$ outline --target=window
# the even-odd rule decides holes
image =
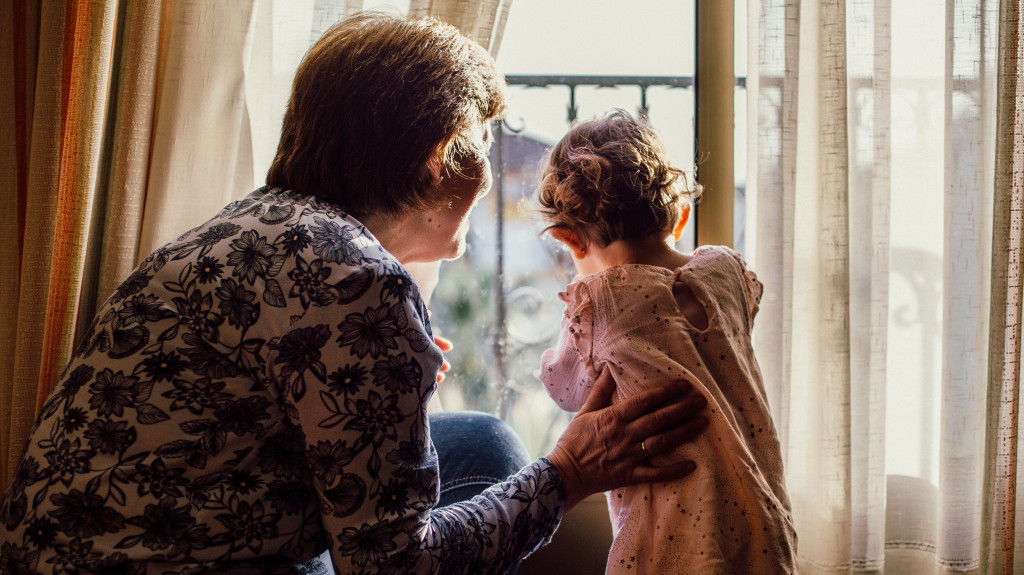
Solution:
[[[576,274],[568,254],[550,237],[539,235],[543,227],[533,211],[533,195],[546,150],[566,132],[572,118],[587,119],[617,107],[636,113],[643,107],[679,166],[692,173],[694,163],[694,92],[691,85],[695,69],[695,0],[646,0],[627,11],[615,0],[576,0],[552,3],[541,0],[515,0],[505,31],[497,63],[509,79],[509,108],[505,122],[494,130],[496,141],[491,153],[495,184],[490,197],[473,213],[468,250],[463,259],[443,264],[440,282],[431,301],[435,329],[456,343],[448,358],[454,369],[438,391],[444,409],[473,409],[495,413],[513,425],[533,454],[547,453],[571,416],[553,405],[537,376],[542,352],[555,344],[564,306],[556,296]],[[737,155],[736,246],[742,248],[743,156]],[[691,223],[678,248],[692,250],[696,240]],[[743,90],[736,90],[737,122],[745,108]],[[745,67],[745,49],[737,47],[737,68]],[[745,25],[745,13],[739,12],[736,21]],[[738,151],[743,152],[742,138],[736,137]],[[736,37],[742,44],[746,37],[738,31]],[[746,129],[737,125],[738,135]]]

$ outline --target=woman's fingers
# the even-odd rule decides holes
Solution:
[[[615,388],[615,382],[610,370],[604,368],[594,384],[586,401],[578,413],[586,413],[602,409],[610,405],[613,392]]]
[[[694,470],[694,462],[682,462],[661,466],[651,463],[648,458],[666,453],[698,435],[709,423],[701,414],[708,402],[689,382],[680,380],[640,394],[608,407],[614,390],[614,381],[610,372],[604,371],[595,382],[587,401],[570,423],[548,458],[562,476],[568,509],[591,493],[639,483],[667,481],[687,475]]]
[[[690,418],[678,426],[663,432],[651,435],[642,440],[649,456],[654,456],[669,452],[680,445],[697,437],[707,426],[709,422],[704,416]]]
[[[695,437],[707,424],[707,420],[700,416],[707,404],[706,397],[694,391],[692,384],[685,380],[681,380],[672,385],[667,385],[638,395],[613,407],[622,409],[618,416],[624,422],[627,432],[624,437],[633,437],[638,444],[643,444],[647,456],[660,454],[670,450],[681,442]]]
[[[673,400],[694,395],[692,384],[686,380],[679,380],[670,384],[650,389],[623,401],[615,406],[618,416],[625,421],[633,421],[654,411],[660,406]]]
[[[689,460],[662,467],[647,465],[641,465],[634,468],[632,479],[634,483],[657,483],[667,481],[673,481],[690,474],[696,469],[696,464],[692,461]]]
[[[691,392],[684,396],[675,398],[673,402],[663,405],[635,419],[627,424],[630,432],[641,438],[647,438],[665,430],[675,428],[682,425],[699,416],[706,409],[707,401],[705,397],[695,392]]]

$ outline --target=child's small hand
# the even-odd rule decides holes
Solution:
[[[453,343],[449,340],[440,336],[434,336],[434,341],[443,353],[449,352],[453,347]],[[445,378],[445,373],[450,371],[451,365],[446,359],[443,359],[443,363],[437,375],[437,383],[441,383]]]

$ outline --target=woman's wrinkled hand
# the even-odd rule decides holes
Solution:
[[[641,393],[612,406],[610,402],[615,386],[611,373],[606,369],[596,381],[586,403],[573,419],[556,444],[548,459],[558,470],[564,484],[566,496],[566,511],[591,494],[629,485],[675,480],[691,473],[695,468],[693,461],[684,461],[662,467],[650,464],[650,458],[670,451],[682,443],[693,439],[707,426],[708,420],[700,414],[706,406],[707,400],[694,390],[689,382],[681,380]]]

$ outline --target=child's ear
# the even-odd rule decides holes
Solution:
[[[688,201],[681,205],[679,218],[673,230],[673,236],[675,241],[679,241],[683,230],[689,218],[691,211],[691,205]]]
[[[555,239],[564,244],[569,248],[576,259],[584,259],[586,251],[586,246],[575,232],[567,228],[554,228],[549,231]]]

